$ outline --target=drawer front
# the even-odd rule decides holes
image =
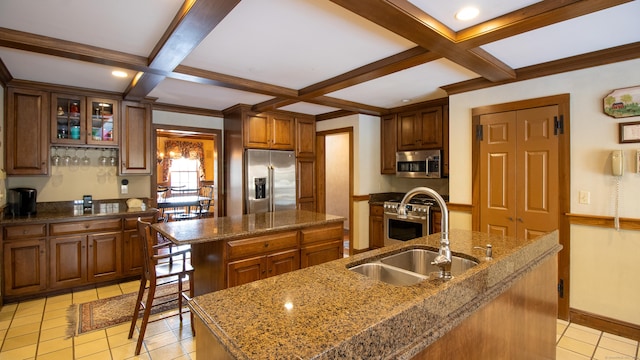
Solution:
[[[8,240],[11,239],[32,238],[37,237],[42,237],[46,236],[46,224],[31,224],[27,225],[8,226],[4,227],[4,239]]]
[[[288,232],[250,238],[247,239],[227,241],[227,251],[229,259],[233,259],[242,257],[269,253],[273,251],[296,247],[297,247],[297,231],[293,232]]]
[[[341,223],[335,223],[337,224],[328,225],[320,227],[309,228],[301,230],[301,243],[306,244],[321,241],[327,241],[331,240],[342,239],[344,235],[344,231]]]
[[[371,205],[370,208],[370,215],[375,216],[383,216],[384,214],[384,210],[383,206],[377,205]]]
[[[135,217],[131,218],[124,218],[124,229],[127,230],[132,230],[137,229],[137,221],[138,217]],[[142,221],[151,223],[155,223],[156,222],[156,218],[155,214],[150,216],[142,216],[140,217]]]
[[[122,223],[121,218],[116,218],[114,219],[106,219],[82,221],[50,224],[50,235],[57,235],[70,234],[84,232],[115,231],[120,231],[122,228]]]

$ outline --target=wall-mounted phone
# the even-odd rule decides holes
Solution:
[[[612,175],[615,176],[622,176],[624,171],[624,163],[623,154],[622,150],[614,150],[611,155],[612,161]]]

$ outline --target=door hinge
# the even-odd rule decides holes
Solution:
[[[483,141],[483,126],[482,124],[478,124],[477,126],[476,124],[476,140],[479,141]]]
[[[558,120],[558,116],[554,117],[554,135],[563,134],[564,132],[564,126],[563,115],[560,115],[560,117]]]
[[[560,298],[563,298],[564,296],[564,283],[563,279],[560,279],[558,285],[557,290],[558,288],[558,293]]]

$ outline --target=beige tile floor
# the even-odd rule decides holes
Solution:
[[[133,356],[138,333],[136,332],[132,339],[127,339],[129,323],[73,337],[66,336],[69,324],[67,317],[67,310],[70,305],[137,291],[138,281],[130,282],[41,299],[26,301],[15,304],[7,304],[0,309],[0,360],[36,359],[40,360],[53,359],[102,359],[144,359],[162,360],[169,359],[196,359],[194,338],[189,323],[189,316],[185,316],[182,326],[177,316],[162,319],[149,324],[140,356]],[[557,320],[557,360],[597,359],[602,360],[640,360],[638,351],[638,342],[578,325]]]

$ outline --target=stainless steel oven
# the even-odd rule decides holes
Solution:
[[[406,205],[407,213],[406,218],[401,217],[396,213],[400,202],[384,202],[384,220],[383,224],[384,232],[384,242],[385,246],[401,243],[409,240],[428,235],[430,232],[430,225],[429,221],[430,215],[430,208],[433,204],[432,200],[418,199],[412,199],[412,203]]]

